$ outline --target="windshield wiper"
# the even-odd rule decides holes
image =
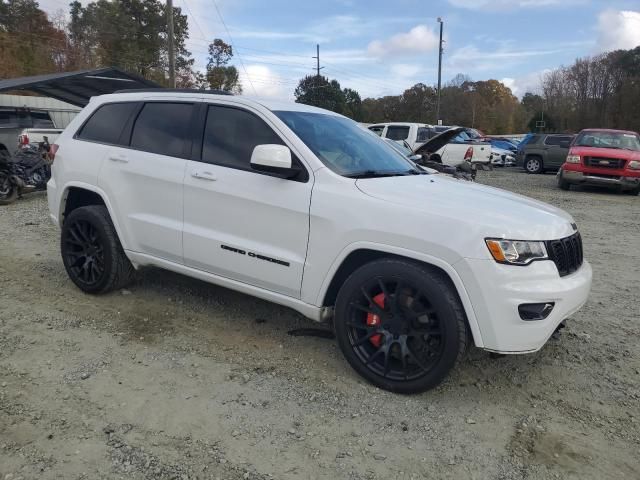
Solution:
[[[400,171],[391,171],[367,170],[356,172],[345,174],[343,175],[348,178],[377,178],[382,177],[403,176],[412,174],[416,174],[414,170]]]

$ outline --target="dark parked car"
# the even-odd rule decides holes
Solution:
[[[571,142],[574,136],[567,134],[533,134],[525,145],[519,148],[516,157],[516,165],[525,169],[526,173],[543,173],[548,170],[558,170],[565,161],[568,153]]]

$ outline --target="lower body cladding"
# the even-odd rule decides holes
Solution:
[[[535,261],[526,266],[514,266],[500,264],[492,260],[464,259],[454,265],[464,284],[470,299],[479,328],[482,341],[482,348],[499,353],[528,353],[537,351],[542,347],[562,322],[577,311],[586,303],[591,286],[592,272],[591,266],[585,261],[577,271],[561,278],[553,261]]]
[[[625,176],[612,174],[594,173],[572,170],[568,170],[565,166],[558,171],[557,175],[559,180],[575,185],[584,185],[606,187],[616,188],[622,190],[632,190],[640,188],[640,171],[637,177]]]

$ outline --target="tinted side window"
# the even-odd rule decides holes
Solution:
[[[369,127],[369,131],[370,130],[375,133],[379,136],[381,136],[384,129],[384,126],[375,126],[373,127]]]
[[[561,142],[561,141],[565,139],[565,137],[555,136],[547,136],[544,143],[547,145],[555,146],[559,146]]]
[[[186,157],[185,147],[190,138],[190,123],[193,105],[184,103],[146,103],[135,122],[131,138],[131,147],[153,153],[177,157]]]
[[[250,160],[254,147],[261,144],[284,144],[280,138],[262,119],[251,113],[240,109],[218,106],[209,106],[206,121],[203,141],[202,156],[203,161],[229,167],[247,170],[251,169]]]
[[[428,128],[424,127],[419,127],[417,131],[417,137],[416,141],[419,142],[426,142],[430,137],[429,133],[430,133]]]
[[[111,144],[118,144],[121,133],[127,121],[137,106],[136,102],[129,102],[125,103],[120,103],[106,104],[98,108],[84,125],[76,136],[81,139]]]
[[[33,128],[54,128],[54,124],[48,112],[40,111],[41,112],[35,111],[31,111],[31,115],[33,123]]]
[[[389,126],[387,129],[386,138],[394,140],[405,140],[409,137],[409,132],[410,126]]]

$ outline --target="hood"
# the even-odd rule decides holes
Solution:
[[[476,234],[481,236],[523,240],[552,240],[566,237],[574,233],[572,216],[562,210],[542,202],[500,189],[455,179],[442,175],[421,175],[363,179],[357,180],[356,185],[359,190],[372,197],[410,209],[417,209],[429,216],[435,216],[449,220],[458,220],[464,225],[468,226],[468,235]],[[433,222],[438,222],[437,217]]]
[[[422,144],[414,150],[414,154],[426,155],[437,152],[439,150],[451,141],[455,137],[460,133],[465,130],[463,127],[456,127],[445,131],[435,136],[427,141],[426,143]]]
[[[572,146],[570,150],[570,154],[593,157],[599,157],[632,160],[640,160],[640,151],[635,151],[623,149],[600,148],[584,146]]]

